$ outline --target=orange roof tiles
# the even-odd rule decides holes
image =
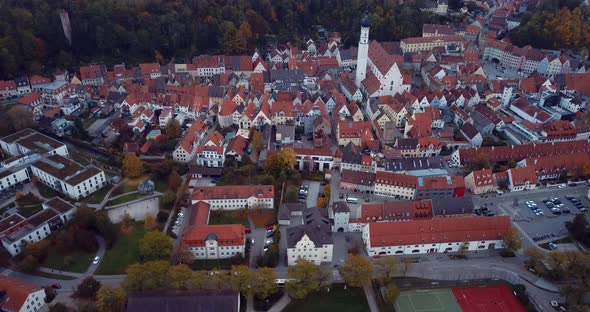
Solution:
[[[394,173],[393,172],[377,171],[376,176],[376,183],[391,185],[401,187],[412,188],[416,188],[418,183],[417,177],[409,175]]]
[[[192,200],[206,200],[229,199],[244,199],[252,197],[263,198],[274,198],[274,185],[260,185],[258,186],[216,186],[195,188],[192,195]]]
[[[527,183],[532,184],[537,184],[537,177],[533,166],[528,166],[526,167],[513,168],[508,170],[509,176],[512,180],[512,184],[516,186],[523,185]]]
[[[471,241],[501,240],[511,226],[510,217],[506,216],[498,216],[494,217],[477,217],[443,218],[396,222],[394,226],[390,223],[369,223],[369,232],[371,247],[397,246],[406,245],[443,243]]]
[[[526,158],[533,157],[550,156],[582,152],[590,153],[590,142],[583,140],[577,141],[556,142],[536,144],[514,145],[474,148],[460,149],[459,152],[461,164],[477,162],[482,157],[487,157],[493,162],[501,162],[510,160],[514,160],[518,161]]]
[[[29,295],[32,293],[42,290],[39,286],[28,284],[19,280],[14,279],[0,274],[0,290],[8,291],[0,304],[1,310],[12,311],[20,311],[23,305],[26,301]]]

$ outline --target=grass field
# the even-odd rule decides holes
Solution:
[[[457,303],[451,289],[437,289],[435,290],[428,290],[406,291],[401,293],[395,305],[396,312],[460,312],[462,311]]]
[[[294,300],[282,311],[287,312],[325,312],[329,311],[342,312],[361,312],[370,311],[364,293],[362,289],[352,289],[350,288],[346,290],[340,285],[333,285],[329,292],[322,292],[311,295],[304,300],[299,301]]]
[[[246,227],[250,227],[247,218],[247,209],[236,209],[238,210],[224,211],[210,211],[209,220],[209,225],[226,224],[242,224]]]
[[[107,250],[104,257],[100,262],[99,266],[95,274],[98,275],[103,275],[124,274],[127,267],[131,264],[139,262],[139,242],[143,237],[145,233],[143,226],[143,222],[135,222],[132,231],[129,233],[125,233],[119,232],[119,236],[113,248]]]
[[[110,206],[117,205],[129,202],[146,196],[145,194],[137,193],[132,193],[130,194],[124,195],[115,199],[111,200],[109,200],[106,204],[106,206]]]
[[[52,269],[70,272],[81,273],[85,273],[96,253],[91,253],[80,251],[76,251],[65,254],[58,253],[55,249],[50,249],[47,257],[43,265],[44,266]],[[67,266],[64,263],[64,259],[68,256],[72,258],[72,264]]]
[[[100,204],[107,194],[113,187],[113,185],[107,184],[107,185],[96,192],[95,192],[83,200],[85,202],[93,204]]]

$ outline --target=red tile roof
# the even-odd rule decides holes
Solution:
[[[386,51],[377,41],[373,40],[369,46],[368,52],[368,56],[371,61],[377,68],[384,77],[389,71],[394,64],[403,62],[403,56],[393,56],[387,53]],[[367,78],[369,75],[367,71]]]
[[[28,94],[21,98],[17,101],[18,104],[27,105],[29,105],[34,102],[41,98],[41,94],[38,92],[33,92],[29,94]]]
[[[421,200],[417,201],[398,201],[386,202],[379,204],[365,204],[361,205],[361,216],[360,221],[365,222],[403,221],[418,219],[431,218],[433,214],[432,207],[432,202],[429,200]]]
[[[479,170],[471,172],[473,173],[475,188],[476,187],[490,186],[495,185],[495,182],[492,171],[491,169],[486,169],[482,170]]]
[[[293,148],[293,149],[297,155],[307,155],[322,156],[329,157],[333,156],[333,154],[331,150],[327,148]]]
[[[216,186],[195,188],[192,195],[192,200],[206,200],[229,199],[244,199],[252,197],[263,198],[274,198],[274,186],[270,185],[258,185],[256,186]]]
[[[14,80],[0,80],[0,90],[16,90],[16,84]]]
[[[465,188],[464,180],[462,176],[439,177],[421,177],[417,179],[422,181],[417,186],[417,190],[437,190],[450,189]]]
[[[20,311],[23,305],[26,301],[29,295],[43,289],[38,286],[29,284],[22,281],[18,280],[2,275],[0,275],[0,290],[3,290],[7,292],[5,296],[0,304],[1,310],[12,311]]]
[[[442,243],[473,241],[496,240],[501,240],[503,236],[507,233],[511,225],[509,216],[497,216],[493,217],[475,217],[441,218],[433,219],[396,222],[394,226],[390,223],[369,223],[369,232],[371,247],[378,247],[408,245]]]
[[[538,177],[539,176],[557,174],[565,175],[569,173],[573,175],[583,174],[584,166],[590,164],[590,156],[586,153],[576,153],[574,154],[567,154],[555,156],[531,158],[526,159],[526,163],[528,167],[533,167]]]
[[[512,179],[512,184],[516,186],[523,185],[527,183],[532,184],[537,184],[537,177],[533,166],[528,166],[526,167],[513,168],[508,170],[509,175]]]
[[[585,96],[590,96],[590,73],[582,73],[578,74],[565,74],[565,82],[567,89],[571,90],[575,90],[581,94]]]
[[[460,149],[459,152],[461,164],[472,163],[476,162],[482,157],[487,157],[493,162],[501,162],[511,160],[519,161],[526,158],[533,157],[550,156],[582,152],[590,153],[590,142],[583,140],[577,141],[555,142],[548,143],[517,145],[500,146],[476,148]]]
[[[418,181],[417,177],[409,175],[394,173],[393,172],[377,171],[376,176],[376,183],[384,184],[389,185],[408,188],[416,188]]]
[[[82,81],[84,80],[100,78],[104,76],[103,75],[102,70],[100,65],[91,65],[89,66],[81,66],[80,68],[80,72]]]
[[[144,76],[148,76],[153,73],[160,73],[160,64],[156,63],[144,63],[139,65],[141,73]]]

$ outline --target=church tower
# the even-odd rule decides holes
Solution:
[[[361,22],[361,30],[360,37],[357,54],[357,66],[356,71],[355,84],[360,88],[361,83],[366,77],[367,63],[368,57],[369,35],[370,22],[369,19],[368,12],[365,12],[364,16]]]

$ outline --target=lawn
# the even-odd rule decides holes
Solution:
[[[22,206],[27,206],[41,204],[42,200],[31,193],[27,193],[27,194],[17,196],[18,199],[16,200],[19,205]]]
[[[62,254],[58,252],[54,249],[50,249],[48,256],[43,264],[44,267],[47,267],[52,269],[70,272],[81,273],[85,273],[96,253],[91,253],[77,250],[66,254]],[[72,258],[72,264],[68,266],[64,266],[64,259],[68,256]]]
[[[282,311],[287,312],[322,312],[327,311],[350,312],[359,312],[370,311],[362,289],[350,289],[344,290],[342,285],[333,285],[329,292],[321,292],[310,296],[304,300],[300,301],[294,300]]]
[[[222,224],[242,224],[246,227],[250,227],[247,218],[247,209],[237,209],[239,210],[225,211],[210,211],[209,224],[213,225]]]
[[[38,189],[40,194],[45,198],[52,198],[60,195],[60,193],[53,189],[47,186],[40,182],[38,183],[36,183],[36,185]]]
[[[19,214],[26,218],[27,218],[42,210],[43,209],[41,204],[37,205],[36,205],[19,208],[18,209]]]
[[[98,275],[103,275],[124,274],[127,267],[131,264],[139,262],[139,242],[143,237],[145,233],[143,226],[143,222],[135,222],[132,231],[128,233],[123,233],[120,231],[117,241],[111,249],[107,250],[104,257],[100,262],[99,266],[95,274]]]
[[[115,205],[126,203],[146,196],[145,194],[137,193],[132,193],[130,194],[124,195],[115,199],[111,200],[109,200],[106,204],[106,206],[110,206]]]
[[[108,183],[107,185],[96,192],[95,192],[83,200],[84,201],[88,203],[94,204],[98,204],[102,202],[102,201],[110,190],[114,187]]]

